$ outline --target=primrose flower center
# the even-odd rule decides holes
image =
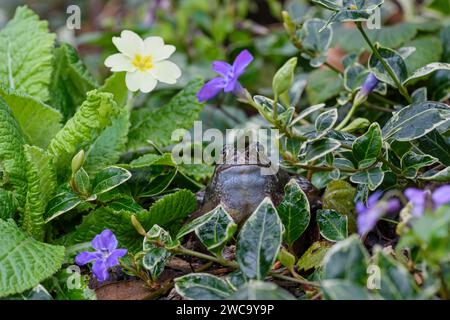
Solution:
[[[140,54],[136,54],[132,62],[133,66],[135,66],[141,72],[149,70],[153,68],[152,58],[150,55],[146,56],[141,56]]]

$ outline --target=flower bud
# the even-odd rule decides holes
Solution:
[[[73,174],[74,174],[81,168],[84,163],[85,159],[85,154],[84,150],[81,150],[73,157],[71,165],[72,173]]]
[[[295,57],[288,60],[276,73],[273,79],[273,83],[272,83],[274,94],[278,96],[289,90],[293,82],[294,75],[294,71],[296,67],[297,63],[297,58]]]
[[[354,105],[360,105],[366,101],[369,94],[375,89],[379,82],[379,81],[375,76],[373,73],[369,73],[361,89],[356,96],[354,100]]]

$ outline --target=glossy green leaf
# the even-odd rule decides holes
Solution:
[[[432,63],[425,66],[416,70],[413,74],[406,79],[403,84],[405,85],[405,86],[418,80],[426,77],[434,72],[441,70],[450,70],[450,64],[446,63],[435,62],[437,63]]]
[[[311,141],[313,142],[306,142],[304,145],[303,150],[300,151],[299,158],[302,163],[308,163],[320,159],[330,153],[337,149],[341,146],[340,142],[334,139],[330,138],[322,138],[322,139]]]
[[[150,249],[145,251],[145,254],[142,260],[142,264],[145,269],[150,273],[152,280],[156,280],[163,271],[171,255],[169,251],[162,247],[158,247],[154,246],[154,247]]]
[[[398,52],[388,48],[380,47],[379,52],[384,61],[388,64],[394,73],[398,81],[402,83],[407,79],[408,75],[407,68],[405,62]],[[375,75],[379,80],[389,84],[394,87],[397,87],[396,83],[393,80],[383,65],[374,54],[372,54],[369,61],[369,68]]]
[[[202,273],[193,273],[175,279],[175,288],[178,294],[179,294],[185,298],[193,300],[222,300],[228,298],[234,291],[230,284],[225,280],[210,274]]]
[[[332,109],[322,113],[316,118],[315,123],[315,127],[317,132],[319,136],[320,137],[327,133],[328,131],[332,129],[334,125],[335,125],[338,118],[338,114],[337,109],[334,108]]]
[[[83,200],[76,194],[70,190],[60,190],[53,198],[48,201],[47,210],[45,216],[45,224],[65,213],[73,209],[80,204]]]
[[[317,210],[317,222],[319,226],[320,234],[327,240],[336,242],[345,239],[348,235],[348,220],[347,216],[339,213],[333,210]]]
[[[425,154],[427,154],[438,159],[443,164],[450,167],[450,145],[442,136],[437,130],[434,130],[419,138],[413,142],[416,147]]]
[[[291,179],[284,189],[285,193],[282,201],[277,208],[278,213],[285,229],[283,236],[284,239],[288,245],[292,245],[304,232],[308,226],[310,221],[310,205],[307,197],[295,179]]]
[[[423,136],[430,132],[437,127],[450,119],[450,107],[446,104],[435,102],[424,102],[420,103],[415,103],[402,109],[399,111],[394,113],[392,117],[385,125],[382,130],[384,139],[392,139],[400,141],[409,141],[414,140]]]
[[[380,166],[376,166],[378,167],[373,167],[356,173],[351,176],[350,179],[353,183],[362,184],[367,184],[370,190],[374,190],[383,182],[384,176],[384,172]]]
[[[104,169],[98,172],[93,182],[93,186],[92,193],[99,195],[108,191],[122,184],[131,178],[131,174],[128,170],[118,167],[112,166]]]
[[[428,155],[421,155],[416,153],[412,151],[409,151],[402,156],[401,163],[402,174],[406,177],[410,179],[414,179],[417,175],[418,171],[419,170],[424,167],[429,166],[437,162],[437,159]]]
[[[89,177],[87,173],[84,169],[85,168],[80,168],[73,176],[73,180],[74,186],[72,187],[76,188],[77,192],[83,195],[89,195],[91,190],[91,182]]]
[[[358,285],[366,286],[367,274],[366,270],[368,266],[368,254],[357,235],[353,235],[348,238],[334,245],[328,252],[325,257],[324,264],[324,279],[335,279],[346,280]]]
[[[301,30],[297,32],[297,36],[302,45],[302,47],[315,55],[314,59],[309,55],[307,55],[310,62],[311,66],[315,67],[319,67],[325,62],[327,58],[326,54],[329,48],[332,38],[333,33],[331,27],[327,26],[325,21],[318,19],[314,18],[306,21],[303,25]]]
[[[237,242],[236,257],[241,269],[248,278],[253,279],[264,279],[271,269],[280,248],[282,240],[282,223],[272,202],[269,198],[266,198],[251,215],[242,227]]]
[[[273,78],[272,87],[275,95],[278,96],[289,90],[291,86],[293,81],[294,73],[297,63],[297,58],[295,57],[288,60],[275,74]]]
[[[353,143],[352,147],[352,151],[353,155],[358,162],[369,159],[376,159],[380,155],[382,148],[382,133],[379,124],[375,122],[369,128],[365,134],[356,139]]]

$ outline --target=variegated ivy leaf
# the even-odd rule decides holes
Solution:
[[[253,97],[253,98],[256,103],[262,107],[262,111],[264,115],[272,116],[275,104],[275,102],[271,99],[264,96],[258,95],[257,95]],[[282,104],[278,103],[277,104],[278,117],[285,125],[289,125],[292,119],[292,117],[295,111],[295,108],[285,108]]]
[[[348,218],[345,214],[341,214],[334,210],[317,210],[317,222],[319,226],[320,234],[327,240],[335,242],[343,240],[348,236]]]
[[[429,99],[427,99],[428,95],[428,91],[426,87],[423,87],[419,88],[412,93],[411,96],[413,103],[418,103],[425,102]]]
[[[314,161],[323,157],[337,149],[341,146],[340,142],[334,139],[330,138],[322,138],[322,139],[311,141],[313,142],[305,142],[302,146],[299,156],[299,160],[303,163],[308,163]]]
[[[356,173],[351,176],[350,179],[353,183],[360,184],[367,184],[369,189],[373,191],[381,184],[384,178],[384,172],[381,168],[381,166],[376,166],[378,167],[373,167]]]
[[[263,201],[243,225],[237,241],[236,258],[241,270],[248,278],[253,279],[263,280],[270,271],[280,248],[282,240],[282,223],[274,206],[270,198],[265,198]]]
[[[403,83],[408,77],[408,73],[406,65],[404,60],[398,52],[389,48],[380,47],[378,50],[380,54],[383,59],[390,67],[393,72],[399,83]],[[397,88],[397,85],[380,60],[373,54],[372,54],[369,60],[369,65],[370,71],[372,71],[379,80]]]
[[[45,216],[45,224],[65,213],[73,209],[83,202],[79,195],[78,195],[68,188],[60,188],[59,192],[48,202],[47,208]]]
[[[410,141],[420,138],[450,119],[450,107],[444,103],[434,102],[423,102],[419,103],[414,103],[394,113],[389,121],[385,125],[382,130],[384,139],[387,140]]]
[[[220,300],[227,299],[234,291],[234,289],[228,281],[213,275],[204,273],[192,273],[175,279],[175,288],[178,294],[188,299],[195,300]]]
[[[98,195],[106,192],[118,186],[126,181],[131,178],[131,173],[126,169],[114,166],[110,166],[98,172],[94,180],[92,192]]]
[[[311,66],[315,67],[319,67],[326,61],[327,57],[327,52],[329,48],[332,38],[333,32],[330,26],[327,26],[325,21],[318,19],[314,18],[306,21],[303,25],[301,29],[297,32],[297,35],[302,44],[303,48],[307,50],[316,56],[312,59],[310,55],[306,55],[306,58],[311,60],[310,61]]]
[[[234,300],[295,300],[295,297],[289,292],[273,283],[256,280],[251,280],[243,286],[236,292],[231,295],[229,299]]]
[[[285,232],[283,236],[288,245],[292,245],[304,232],[308,226],[310,221],[310,205],[307,197],[295,179],[291,179],[285,187],[285,195],[277,210],[285,228]]]
[[[372,165],[380,154],[382,149],[382,133],[379,124],[375,122],[369,128],[365,134],[356,139],[353,143],[352,147],[352,151],[354,158],[359,162],[358,167],[363,168]]]
[[[207,249],[216,254],[220,254],[225,245],[232,237],[237,230],[237,226],[230,215],[225,210],[222,205],[218,205],[216,208],[209,212],[192,221],[181,228],[177,235],[177,240],[188,234],[195,231],[197,236]]]
[[[450,182],[450,167],[447,167],[439,171],[433,169],[426,172],[423,175],[419,176],[419,179],[426,181],[448,182]]]
[[[402,173],[406,178],[413,179],[416,177],[418,172],[421,168],[429,166],[437,162],[437,159],[429,155],[424,155],[418,154],[412,151],[409,151],[402,156],[401,163],[401,167]]]
[[[436,62],[437,63],[432,63],[425,66],[416,70],[414,73],[405,80],[404,79],[403,85],[406,86],[410,84],[412,84],[421,79],[424,78],[433,73],[440,70],[450,70],[450,64],[446,63]]]
[[[165,266],[170,258],[171,256],[170,252],[166,249],[162,247],[153,246],[153,247],[147,249],[142,261],[142,264],[145,269],[149,271],[151,278],[155,281],[158,277],[164,270]]]
[[[327,111],[320,114],[316,119],[315,123],[315,127],[317,135],[316,139],[320,138],[327,134],[334,126],[335,125],[338,118],[338,113],[336,108]]]
[[[304,119],[308,116],[315,112],[316,112],[324,108],[325,106],[326,105],[322,103],[320,104],[311,106],[301,112],[300,113],[297,117],[292,120],[291,125],[292,126]]]

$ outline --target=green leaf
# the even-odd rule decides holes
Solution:
[[[321,137],[327,133],[332,129],[336,122],[338,118],[338,114],[337,109],[334,108],[332,109],[322,113],[316,118],[315,123],[315,128],[317,132],[318,136],[318,137],[315,138]]]
[[[382,182],[384,178],[384,172],[379,165],[378,167],[373,167],[356,173],[351,176],[350,178],[351,182],[358,184],[367,184],[370,190],[372,191],[376,189]]]
[[[326,105],[322,103],[317,105],[311,106],[302,111],[296,118],[295,117],[291,123],[291,127],[292,126],[297,123],[301,120],[314,113],[315,112],[320,110],[324,108],[325,106]]]
[[[382,133],[379,124],[375,122],[369,128],[366,133],[355,140],[352,145],[352,151],[353,155],[358,162],[369,159],[376,159],[380,155],[382,148]]]
[[[320,234],[326,239],[330,241],[336,242],[345,239],[348,235],[348,219],[346,215],[343,215],[333,210],[317,210],[317,222],[319,226]]]
[[[311,141],[313,142],[307,142],[302,146],[302,150],[300,151],[299,158],[302,163],[309,163],[322,158],[340,147],[341,143],[337,140],[330,138],[322,138],[322,139]]]
[[[86,92],[94,89],[98,86],[96,82],[80,59],[75,49],[69,45],[64,43],[54,50],[53,72],[51,77],[50,88],[50,93],[49,104],[58,110],[63,114],[65,119],[70,118],[86,98]]]
[[[126,106],[128,100],[129,94],[128,88],[126,87],[125,80],[126,72],[114,72],[111,76],[106,79],[103,85],[99,89],[99,91],[112,93],[114,95],[114,99],[119,107],[123,107]]]
[[[48,148],[49,153],[54,157],[54,161],[58,174],[67,172],[68,166],[73,156],[81,149],[86,149],[99,135],[103,130],[111,124],[111,119],[117,116],[120,111],[113,99],[113,95],[109,93],[105,93],[94,90],[87,93],[87,98],[83,103],[80,108],[71,119],[69,119],[61,131],[52,139]]]
[[[422,102],[412,104],[394,113],[390,120],[385,125],[382,130],[384,139],[392,139],[400,141],[410,141],[422,137],[445,122],[450,119],[450,107],[446,104],[435,102]]]
[[[14,219],[15,215],[18,205],[17,201],[14,196],[13,192],[6,190],[0,188],[0,219],[5,219],[3,220],[11,219],[9,218]]]
[[[412,151],[408,151],[410,152],[405,153],[401,159],[401,165],[402,173],[406,178],[413,179],[417,176],[418,170],[424,167],[429,166],[437,162],[437,159],[431,156],[427,155],[421,155],[416,153]]]
[[[115,164],[119,159],[121,154],[126,151],[126,144],[128,140],[127,136],[130,124],[129,121],[129,111],[126,109],[122,109],[118,117],[111,120],[112,124],[106,128],[90,146],[86,152],[86,160],[84,167],[88,173],[93,174],[97,173],[101,169],[108,165]]]
[[[448,63],[441,63],[437,62],[435,63],[431,63],[423,67],[418,69],[410,76],[405,80],[403,84],[406,86],[411,83],[415,82],[420,79],[422,79],[437,71],[442,70],[450,70],[450,64]]]
[[[23,217],[22,227],[28,234],[41,241],[44,239],[44,215],[49,201],[56,189],[56,177],[55,170],[51,162],[50,156],[43,150],[37,147],[25,145],[25,153],[27,161],[28,193],[27,191],[26,202]]]
[[[251,280],[243,286],[236,292],[232,294],[229,298],[231,300],[245,301],[246,300],[297,300],[292,294],[273,283],[260,281]]]
[[[286,249],[282,247],[277,256],[277,260],[292,273],[292,271],[295,271],[294,268],[296,260],[296,257],[287,250]]]
[[[419,37],[405,44],[405,47],[411,47],[415,48],[415,51],[405,59],[405,62],[408,70],[408,74],[413,74],[416,70],[434,62],[441,61],[446,62],[441,59],[443,49],[442,48],[442,43],[438,37],[433,35],[431,36],[425,36]],[[434,50],[430,50],[431,47]]]
[[[160,108],[150,110],[141,110],[141,112],[132,112],[131,119],[132,126],[129,133],[128,149],[133,149],[148,145],[148,139],[159,146],[166,146],[172,144],[171,137],[173,131],[177,129],[189,129],[197,118],[204,104],[199,103],[196,94],[204,83],[200,80],[193,80],[180,92],[172,98],[168,104]]]
[[[272,87],[275,95],[278,96],[289,90],[293,82],[294,74],[295,69],[297,64],[297,58],[293,57],[286,62],[276,73],[273,78]]]
[[[326,254],[331,246],[328,242],[324,241],[317,241],[312,244],[303,254],[298,261],[296,266],[299,271],[303,270],[306,271],[312,269],[316,269],[322,266],[324,258]]]
[[[175,288],[178,294],[179,294],[185,298],[193,300],[222,300],[228,298],[234,291],[231,285],[225,280],[210,274],[202,273],[196,273],[194,274],[189,274],[175,279]]]
[[[368,254],[366,250],[363,246],[357,235],[353,235],[348,238],[336,244],[330,249],[325,257],[324,264],[324,279],[336,279],[347,280],[357,285],[366,286],[367,275],[366,271],[368,266]]]
[[[252,214],[244,224],[239,234],[237,244],[236,257],[241,269],[248,278],[253,279],[264,279],[271,269],[280,248],[282,239],[282,224],[275,208],[269,198],[265,198],[264,200]]]
[[[145,210],[140,212],[116,211],[108,207],[102,207],[91,212],[83,218],[82,222],[76,229],[59,240],[59,242],[68,246],[91,241],[95,235],[100,233],[106,228],[112,230],[117,237],[120,244],[127,248],[132,252],[142,249],[142,236],[137,233],[131,222],[131,215],[134,214],[145,230],[149,230],[156,224],[176,234],[181,223],[187,216],[195,210],[196,204],[196,199],[194,194],[187,190],[181,190],[175,193],[167,195],[155,202],[148,211]]]
[[[45,283],[49,291],[53,291],[56,295],[55,300],[96,300],[95,291],[89,288],[89,275],[84,275],[78,276],[77,271],[79,271],[78,267],[73,265],[62,269],[46,281]]]
[[[23,145],[25,143],[19,127],[10,109],[1,97],[0,98],[0,173],[0,186],[6,189],[15,191],[15,196],[18,201],[18,205],[20,206],[24,205],[27,186],[26,167],[26,159],[24,153]]]
[[[40,21],[38,16],[32,11],[25,6],[17,7],[14,17],[0,32],[0,82],[7,85],[7,88],[16,89],[42,101],[46,101],[49,96],[49,86],[52,69],[52,53],[55,37],[56,36],[48,31],[48,23],[45,21]]]
[[[419,176],[419,179],[427,181],[442,182],[450,182],[450,167],[447,167],[439,171],[432,169],[424,173],[423,175]]]
[[[369,71],[362,65],[358,63],[355,63],[345,69],[344,76],[344,85],[347,90],[351,92],[354,92],[360,88],[363,84],[369,73]]]
[[[285,228],[285,232],[283,236],[288,245],[292,245],[304,232],[308,226],[310,221],[310,205],[307,197],[295,179],[291,179],[284,189],[285,193],[283,200],[277,208],[278,213]]]
[[[222,249],[226,244],[233,236],[237,229],[237,224],[235,224],[232,217],[220,206],[212,216],[203,224],[197,228],[196,228],[195,232],[197,236],[205,247],[210,251],[216,254],[221,254]]]
[[[375,265],[379,267],[381,272],[379,276],[380,282],[380,287],[378,292],[384,299],[391,300],[410,300],[416,298],[416,288],[414,279],[406,267],[399,262],[395,260],[381,249],[378,249],[374,255]]]
[[[370,294],[368,290],[363,286],[359,285],[347,280],[335,279],[329,279],[321,282],[321,289],[324,295],[324,298],[328,300],[372,300],[374,299]]]
[[[443,164],[450,167],[450,144],[446,142],[446,141],[441,135],[438,130],[434,130],[414,141],[413,143],[418,149],[424,153],[436,158]]]
[[[307,80],[308,84],[306,90],[310,104],[313,105],[321,103],[326,101],[338,95],[343,87],[343,80],[337,73],[332,70],[326,69],[319,69],[310,73]]]
[[[82,194],[80,195],[86,196],[90,195],[90,194],[92,187],[90,179],[86,171],[81,167],[73,176],[73,181],[74,185],[72,185],[73,189],[77,191],[76,192]]]
[[[394,73],[399,82],[402,83],[407,79],[408,75],[407,68],[405,62],[398,52],[388,48],[380,47],[378,50],[380,54],[383,59],[390,67]],[[380,81],[382,81],[396,88],[397,85],[385,69],[383,65],[373,53],[369,60],[369,67],[370,69]]]
[[[24,135],[26,141],[30,144],[38,146],[41,148],[47,148],[50,141],[62,127],[61,123],[62,117],[58,111],[45,104],[39,100],[33,97],[11,89],[8,89],[0,85],[0,95],[6,102],[9,106]]]
[[[322,208],[326,210],[330,209],[339,212],[339,213],[347,216],[348,220],[348,228],[350,233],[356,232],[356,216],[354,199],[356,195],[356,189],[349,183],[343,180],[338,180],[336,181],[332,181],[326,185],[326,189],[323,195],[322,200]]]
[[[166,249],[162,247],[157,247],[155,246],[145,251],[145,254],[142,260],[142,264],[145,269],[149,271],[151,277],[155,282],[164,269],[166,264],[171,256],[170,252],[166,250]]]
[[[61,267],[64,257],[64,247],[51,245],[39,242],[23,233],[11,219],[6,221],[0,219],[0,273],[2,276],[0,279],[0,297],[3,297],[21,292],[34,287],[57,271]]]
[[[326,26],[326,22],[320,19],[313,18],[306,21],[303,25],[301,30],[297,34],[298,37],[304,49],[305,49],[316,55],[315,59],[307,55],[308,58],[311,59],[310,64],[314,67],[320,67],[326,60],[326,54],[328,50],[333,36],[333,32],[330,26]]]
[[[111,166],[99,171],[94,179],[92,193],[98,195],[106,192],[111,190],[127,181],[127,180],[131,178],[131,173],[127,170],[119,167]]]
[[[55,196],[51,199],[49,201],[47,206],[47,210],[45,216],[45,223],[47,223],[63,214],[64,213],[69,211],[73,209],[79,205],[83,200],[76,194],[70,190],[64,189],[66,190],[59,190]]]

